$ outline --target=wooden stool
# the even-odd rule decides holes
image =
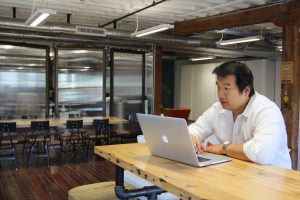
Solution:
[[[109,182],[105,182],[90,184],[85,185],[76,187],[69,190],[68,195],[68,199],[71,200],[100,200],[98,199],[105,200],[116,200],[118,199],[115,194],[114,185],[115,187],[115,183],[116,182],[113,181]],[[126,189],[127,188],[131,189],[134,187],[125,184]]]

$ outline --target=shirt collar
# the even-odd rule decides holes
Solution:
[[[248,117],[252,109],[252,105],[258,93],[257,94],[256,90],[253,96],[252,95],[246,107],[243,112],[244,113],[239,114],[246,117]],[[224,113],[231,112],[231,113],[233,112],[225,109],[221,106],[221,108],[219,112],[220,113]]]
[[[258,93],[255,91],[254,95],[252,95],[246,107],[241,115],[246,116],[244,117],[248,117],[249,116],[253,106],[252,106],[255,99]]]

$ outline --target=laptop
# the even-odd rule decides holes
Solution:
[[[181,118],[166,117],[160,116],[143,114],[137,113],[137,117],[141,127],[143,134],[145,138],[146,144],[151,154],[157,156],[165,158],[187,164],[198,167],[202,167],[220,163],[226,162],[231,160],[231,158],[226,156],[202,152],[196,155],[190,135],[188,131],[186,120]]]

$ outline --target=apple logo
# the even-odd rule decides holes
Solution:
[[[162,137],[163,142],[165,143],[169,143],[168,138],[165,133]]]

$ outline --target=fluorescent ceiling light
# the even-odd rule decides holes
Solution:
[[[73,52],[78,54],[83,53],[87,53],[89,51],[85,50],[74,50]]]
[[[216,44],[219,45],[228,45],[240,43],[252,42],[262,40],[264,40],[264,37],[260,36],[250,36],[252,37],[237,38],[238,39],[227,40],[217,41]]]
[[[174,28],[174,25],[168,24],[161,24],[157,26],[155,26],[150,28],[135,32],[131,34],[131,37],[135,36],[136,37],[140,37],[151,34],[163,31],[169,29]]]
[[[0,45],[0,50],[1,48],[6,49],[13,49],[13,46],[11,45]]]
[[[216,57],[212,56],[203,56],[205,57],[200,57],[190,58],[191,61],[195,61],[206,60],[214,59]]]
[[[26,21],[25,24],[34,27],[42,23],[43,22],[45,22],[45,19],[51,14],[56,14],[56,11],[49,9],[39,9],[31,15]]]

